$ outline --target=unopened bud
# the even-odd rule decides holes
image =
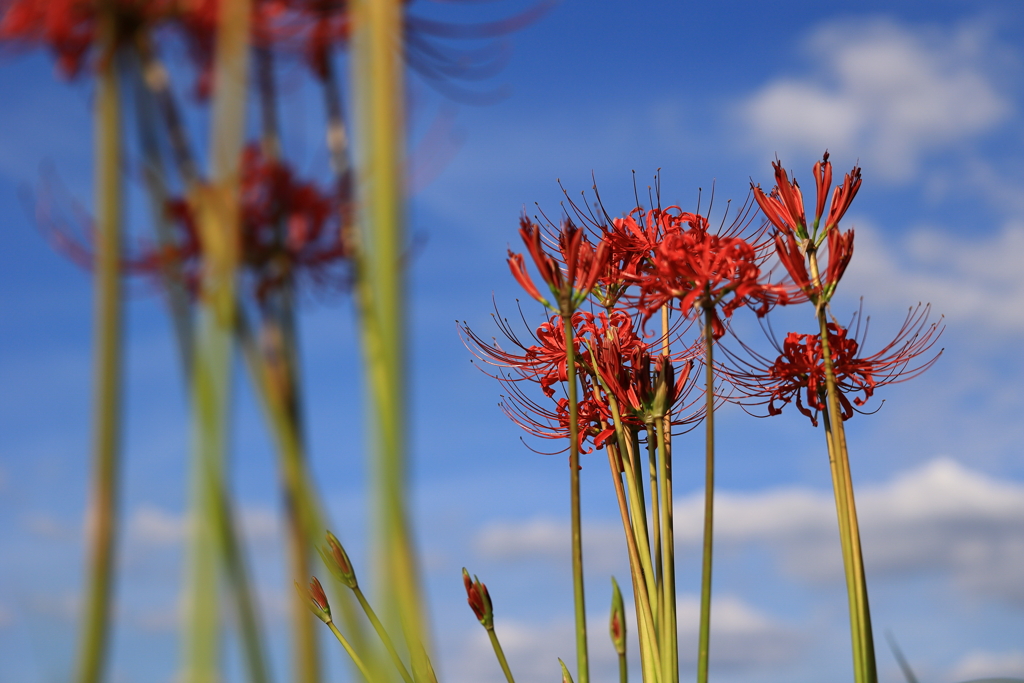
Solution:
[[[331,532],[326,532],[327,545],[318,551],[324,563],[335,577],[351,589],[356,589],[358,585],[354,570],[345,550],[338,540]]]
[[[487,629],[493,629],[493,610],[491,601],[486,586],[480,582],[475,575],[472,580],[467,570],[464,567],[462,571],[464,584],[466,589],[469,604],[475,615],[482,625]]]
[[[573,683],[572,677],[563,661],[559,658],[558,660],[561,666],[562,676],[562,683]]]
[[[306,601],[308,606],[315,616],[325,623],[331,623],[332,620],[330,608],[327,598],[322,586],[316,577],[311,577],[311,579],[308,590],[304,591],[298,582],[295,582],[295,587],[300,597]]]
[[[674,393],[675,386],[674,369],[672,364],[666,357],[662,356],[655,361],[656,377],[655,396],[652,407],[652,413],[657,418],[664,417],[675,398]]]
[[[612,580],[613,589],[610,622],[610,634],[613,645],[616,651],[620,656],[626,654],[626,629],[624,604],[621,592],[616,580],[613,575]]]

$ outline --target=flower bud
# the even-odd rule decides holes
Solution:
[[[318,551],[324,563],[335,577],[351,589],[356,589],[358,585],[354,570],[344,549],[338,540],[331,532],[326,531],[327,545]]]
[[[610,622],[610,634],[613,645],[616,651],[620,656],[625,655],[626,651],[626,629],[624,604],[621,592],[616,580],[613,575],[612,580],[613,589]]]
[[[574,683],[571,675],[563,661],[559,658],[558,660],[561,666],[562,674],[562,683]]]
[[[300,597],[306,600],[308,606],[315,616],[325,623],[331,623],[332,620],[330,608],[327,598],[322,586],[316,577],[311,577],[311,579],[308,590],[304,591],[298,582],[295,582],[295,587]]]
[[[485,628],[489,630],[493,628],[493,613],[492,604],[486,586],[479,581],[475,575],[471,581],[468,571],[463,567],[462,574],[468,598],[468,603],[479,621]]]

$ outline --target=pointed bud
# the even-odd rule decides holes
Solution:
[[[308,590],[304,591],[298,582],[295,582],[295,587],[300,597],[306,601],[309,608],[315,616],[325,623],[331,623],[332,620],[330,608],[326,595],[320,583],[316,577],[312,577],[309,586]]]
[[[674,374],[674,367],[667,357],[661,356],[655,360],[656,381],[654,398],[651,411],[655,418],[663,418],[676,397],[675,392],[676,386]]]
[[[475,615],[482,625],[489,630],[493,628],[493,610],[491,601],[486,586],[480,582],[475,575],[472,580],[467,570],[463,568],[462,573],[469,604]]]
[[[331,532],[326,531],[327,545],[318,551],[324,563],[337,580],[354,590],[358,585],[354,570],[344,549],[338,540]]]
[[[566,666],[563,661],[559,658],[559,662],[561,666],[562,674],[562,683],[573,683],[573,680]]]
[[[626,654],[626,629],[624,603],[621,592],[616,580],[613,575],[612,580],[613,589],[610,622],[610,634],[613,645],[616,651],[620,656]]]

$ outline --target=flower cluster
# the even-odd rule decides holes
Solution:
[[[657,420],[668,419],[676,427],[695,426],[705,414],[692,370],[699,347],[684,335],[704,311],[711,312],[716,338],[726,333],[719,313],[726,318],[741,306],[752,306],[760,316],[785,299],[783,288],[768,283],[761,266],[765,259],[760,227],[750,230],[749,210],[723,234],[710,231],[707,216],[673,207],[649,209],[637,207],[622,218],[600,221],[577,210],[575,215],[583,227],[567,217],[558,228],[548,221],[544,226],[525,217],[520,221],[520,235],[536,271],[550,293],[544,295],[529,272],[525,255],[509,251],[509,271],[528,294],[554,313],[532,332],[532,344],[515,333],[508,321],[495,317],[510,346],[483,340],[464,323],[460,326],[466,343],[477,357],[498,369],[491,374],[507,388],[501,405],[506,414],[530,434],[547,439],[565,439],[570,433],[571,413],[565,385],[569,378],[565,320],[572,329],[573,361],[581,392],[577,412],[578,445],[583,453],[602,446],[614,435],[616,422],[642,434]],[[645,327],[658,310],[666,314],[661,334],[652,339]],[[523,381],[538,384],[545,399],[535,401],[523,387]]]
[[[549,439],[567,438],[571,419],[564,386],[568,377],[564,321],[571,320],[574,362],[581,392],[577,417],[580,448],[586,452],[605,443],[614,433],[615,419],[641,431],[657,417],[669,416],[673,425],[694,424],[705,414],[693,385],[693,362],[700,357],[699,341],[685,336],[695,322],[709,322],[715,341],[727,334],[727,321],[739,308],[749,308],[762,320],[774,307],[811,301],[823,315],[852,257],[854,230],[841,231],[839,225],[861,185],[861,170],[856,166],[834,190],[828,153],[812,169],[817,193],[812,221],[808,221],[800,188],[778,161],[773,164],[777,185],[769,194],[752,185],[753,202],[747,201],[729,227],[712,231],[707,215],[674,207],[634,208],[620,218],[600,220],[569,201],[578,223],[566,217],[559,226],[521,218],[519,233],[530,259],[509,249],[508,263],[513,276],[528,294],[554,313],[534,330],[531,342],[524,342],[505,319],[496,321],[512,347],[484,340],[462,323],[463,337],[478,358],[498,368],[494,375],[506,388],[501,408],[530,434]],[[732,398],[746,406],[765,403],[773,416],[791,401],[816,424],[825,403],[824,356],[820,336],[790,333],[781,345],[771,338],[779,356],[768,360],[740,340],[745,356],[725,350],[729,360],[715,369],[736,388]],[[880,386],[914,376],[934,363],[935,357],[912,368],[913,361],[931,348],[941,331],[939,324],[927,325],[927,308],[914,312],[892,342],[873,355],[862,355],[862,340],[833,321],[826,325],[844,420],[849,418]],[[658,313],[662,313],[662,333],[653,340],[647,328]],[[522,382],[538,384],[544,399],[532,399]],[[766,264],[773,255],[786,276],[780,280]],[[540,281],[530,276],[528,261],[534,265]],[[761,224],[756,220],[758,208],[767,219]]]
[[[288,282],[305,279],[317,285],[342,285],[348,280],[344,269],[348,252],[340,222],[339,198],[297,178],[285,163],[265,157],[255,144],[245,149],[242,168],[240,245],[242,267],[251,279],[257,301],[264,301],[268,294]],[[193,292],[199,283],[199,269],[202,263],[202,249],[190,203],[182,197],[168,200],[167,209],[177,229],[176,246],[147,254],[140,261],[137,270],[152,271],[160,268],[162,259],[168,259],[180,269]]]

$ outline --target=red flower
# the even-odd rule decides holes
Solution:
[[[0,21],[0,41],[13,41],[28,45],[41,44],[50,48],[57,56],[59,69],[66,77],[74,77],[80,72],[85,58],[95,39],[97,30],[97,16],[100,4],[95,0],[0,0],[3,17]],[[110,7],[115,15],[118,42],[124,42],[140,29],[166,18],[177,4],[176,0],[111,0]]]
[[[349,252],[341,232],[339,200],[310,183],[301,181],[286,164],[263,157],[258,145],[250,145],[244,152],[242,167],[240,240],[241,244],[241,269],[250,279],[255,297],[259,302],[288,282],[303,282],[320,287],[341,287],[348,283],[348,275],[344,270]],[[192,208],[185,198],[174,198],[167,202],[165,209],[173,227],[173,243],[163,247],[143,246],[138,254],[125,258],[124,269],[131,274],[160,275],[169,265],[189,291],[198,293],[203,265],[202,247]],[[93,257],[90,234],[81,239],[71,235],[68,227],[55,220],[41,220],[52,233],[51,239],[58,248],[86,267],[91,267]]]
[[[849,419],[873,394],[877,387],[908,380],[919,375],[936,362],[942,351],[919,365],[910,368],[911,363],[932,348],[944,329],[939,321],[928,325],[930,306],[919,306],[911,310],[895,338],[879,351],[869,356],[863,356],[857,336],[860,332],[861,315],[856,316],[854,334],[835,323],[828,323],[828,342],[844,420]],[[752,357],[749,361],[729,352],[733,367],[725,370],[730,379],[754,404],[767,402],[769,415],[780,414],[783,405],[795,401],[798,410],[817,425],[818,414],[827,409],[826,379],[820,335],[789,333],[781,347],[772,339],[779,355],[773,362],[744,347]],[[847,394],[861,394],[850,401]]]
[[[541,228],[524,216],[520,222],[520,234],[541,277],[548,286],[554,298],[557,308],[542,296],[527,273],[522,255],[509,251],[508,261],[512,274],[528,294],[548,307],[557,310],[563,316],[571,315],[582,302],[601,276],[608,263],[608,245],[602,240],[595,249],[587,239],[583,231],[568,220],[564,221],[558,235],[557,247],[564,265],[564,272],[558,261],[543,248]]]
[[[846,174],[842,185],[835,187],[823,230],[818,232],[832,178],[832,169],[827,150],[822,159],[813,166],[816,189],[815,219],[808,234],[802,195],[796,180],[790,181],[780,162],[773,162],[776,184],[770,195],[766,195],[759,186],[752,186],[755,199],[765,215],[778,231],[774,238],[777,255],[795,286],[788,304],[809,300],[816,304],[829,300],[848,264],[853,251],[853,230],[839,235],[838,226],[861,185],[861,169],[855,166],[851,172]],[[817,281],[809,274],[806,263],[812,253],[816,252],[827,237],[830,261]]]
[[[722,313],[728,318],[738,308],[746,304],[756,305],[757,315],[762,316],[785,295],[779,286],[762,283],[759,264],[763,260],[753,245],[740,237],[724,237],[712,234],[701,228],[692,228],[687,231],[668,235],[658,246],[650,268],[640,281],[639,307],[648,318],[664,304],[674,301],[681,312],[687,316],[697,309],[714,309],[714,333],[717,339],[725,333],[718,316],[717,307],[721,304]]]

